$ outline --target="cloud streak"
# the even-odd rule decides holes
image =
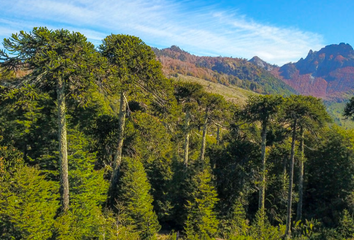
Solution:
[[[224,11],[218,6],[198,6],[198,2],[189,1],[155,0],[132,0],[128,1],[116,0],[31,0],[23,0],[13,1],[5,0],[0,2],[0,8],[4,10],[0,18],[0,37],[9,37],[9,34],[23,30],[29,31],[35,26],[46,26],[50,28],[65,28],[75,31],[79,31],[86,35],[97,46],[105,36],[111,33],[121,33],[133,35],[140,37],[149,45],[159,47],[168,47],[172,45],[178,45],[183,49],[197,55],[228,56],[250,58],[256,55],[271,63],[282,64],[291,61],[297,61],[300,57],[304,57],[310,49],[320,49],[323,45],[322,36],[314,33],[306,32],[293,28],[288,28],[259,23],[237,12],[237,10],[231,11]]]

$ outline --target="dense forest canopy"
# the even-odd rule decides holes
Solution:
[[[4,40],[4,49],[0,53],[1,62],[0,89],[0,239],[196,239],[354,239],[354,131],[341,128],[332,122],[321,100],[311,96],[291,95],[252,95],[243,105],[228,101],[221,95],[209,92],[197,83],[169,79],[164,76],[153,50],[137,37],[119,34],[110,34],[97,49],[82,34],[65,30],[50,30],[42,26],[29,32],[22,31]],[[345,108],[345,117],[353,118],[353,99]]]

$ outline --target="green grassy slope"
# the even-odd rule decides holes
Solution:
[[[344,109],[347,101],[336,102],[334,101],[324,101],[327,111],[334,121],[334,122],[340,126],[344,127],[346,129],[354,129],[354,122],[343,117]]]
[[[178,74],[178,76],[176,77],[170,77],[176,81],[180,81],[193,82],[198,83],[203,86],[206,91],[209,92],[219,94],[225,97],[225,99],[234,103],[241,106],[245,104],[249,96],[253,95],[257,95],[257,93],[247,90],[234,86],[226,86],[219,83],[210,82],[203,79],[197,78],[195,77]]]

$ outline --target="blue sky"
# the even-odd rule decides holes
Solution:
[[[279,65],[305,57],[310,49],[318,50],[326,45],[343,42],[354,45],[354,1],[348,0],[237,0],[230,1],[192,0],[131,0],[127,1],[115,0],[0,0],[0,7],[2,12],[0,16],[0,38],[5,38],[21,30],[29,31],[36,26],[46,26],[51,29],[63,28],[84,33],[94,45],[99,45],[104,37],[112,33],[120,33],[138,36],[148,45],[160,48],[176,45],[189,52],[197,55],[239,57],[248,59],[256,55],[270,63]]]

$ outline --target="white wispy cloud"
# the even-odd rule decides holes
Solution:
[[[0,38],[8,37],[12,33],[22,30],[30,31],[34,26],[46,26],[50,28],[65,28],[75,31],[79,31],[86,35],[90,41],[98,45],[105,36],[111,33],[121,33],[133,35],[140,37],[149,45],[161,47],[167,47],[173,45],[178,45],[183,49],[197,55],[228,56],[250,58],[256,55],[270,63],[281,64],[291,61],[296,61],[301,57],[305,57],[310,48],[316,50],[323,46],[323,41],[320,35],[293,28],[279,27],[274,25],[255,22],[248,16],[242,15],[235,10],[222,11],[219,6],[198,6],[197,2],[187,0],[183,1],[161,0],[76,0],[20,0],[16,1],[4,0],[0,2],[2,12],[0,19]]]

